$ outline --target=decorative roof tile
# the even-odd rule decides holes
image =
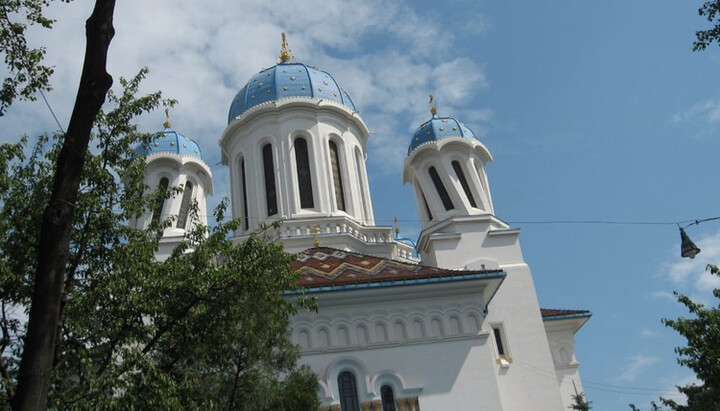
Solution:
[[[503,274],[501,270],[449,270],[408,263],[325,247],[318,247],[309,249],[298,254],[298,258],[292,265],[294,270],[300,274],[298,282],[301,287],[311,287],[349,285],[361,284],[458,276],[466,276],[489,273]]]

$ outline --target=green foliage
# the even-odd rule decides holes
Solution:
[[[198,224],[166,261],[158,262],[154,257],[162,230],[173,221],[155,221],[146,229],[134,229],[130,223],[152,209],[158,199],[181,194],[182,188],[153,191],[143,183],[145,161],[134,152],[137,144],[149,144],[153,136],[138,133],[131,120],[134,116],[157,107],[161,97],[159,92],[138,98],[134,97],[146,70],[131,80],[120,80],[125,92],[107,96],[114,109],[98,117],[76,207],[56,354],[48,405],[55,409],[317,409],[316,378],[308,369],[295,367],[299,352],[289,339],[289,319],[299,307],[313,309],[312,300],[300,299],[299,304],[288,301],[282,293],[296,289],[297,274],[291,270],[292,256],[284,252],[281,246],[265,240],[262,230],[241,243],[229,239],[240,223],[236,220],[224,221],[226,201],[215,210],[216,224],[213,228]],[[53,166],[60,144],[59,136],[44,137],[30,150],[25,138],[18,144],[0,145],[0,331],[0,408],[6,407],[13,395],[26,313],[31,295],[41,217],[51,187]],[[191,218],[197,219],[197,204],[191,209]]]
[[[718,305],[707,309],[703,304],[696,303],[686,296],[676,292],[675,294],[679,302],[683,304],[691,314],[693,318],[663,319],[663,324],[675,330],[687,340],[687,347],[676,347],[675,351],[678,355],[678,363],[689,368],[694,372],[700,384],[690,384],[678,387],[679,391],[687,396],[687,404],[680,404],[670,399],[660,398],[661,403],[670,410],[677,411],[720,411],[720,288],[715,288],[712,293],[718,300]],[[707,269],[713,275],[720,276],[720,269],[713,265],[708,265]],[[663,408],[652,402],[652,411],[659,411]],[[638,411],[635,406],[631,404],[631,409]]]
[[[699,15],[705,17],[714,26],[706,30],[702,30],[696,31],[696,40],[693,45],[693,51],[704,50],[713,42],[717,42],[720,46],[720,0],[711,0],[705,2],[698,10]]]
[[[1,117],[16,98],[34,100],[34,94],[40,90],[50,90],[50,84],[49,79],[53,72],[53,68],[42,64],[45,53],[45,47],[33,47],[28,44],[26,37],[26,32],[30,26],[39,26],[48,29],[52,28],[54,21],[44,16],[43,11],[49,4],[51,0],[0,0],[0,55],[4,56],[5,63],[7,70],[0,89],[0,115]]]
[[[588,402],[585,397],[584,393],[577,393],[572,396],[573,404],[571,404],[569,408],[573,410],[580,411],[589,411],[593,408],[590,406],[591,402]]]

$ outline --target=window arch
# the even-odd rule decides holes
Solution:
[[[262,151],[264,174],[265,188],[267,211],[267,215],[270,216],[277,214],[278,212],[274,162],[273,158],[272,145],[269,143],[263,146]]]
[[[354,374],[348,371],[344,371],[338,375],[338,380],[339,396],[341,408],[342,411],[360,411],[359,402],[356,379]]]
[[[368,208],[369,210],[368,200],[366,194],[365,186],[364,163],[360,150],[356,146],[355,150],[356,172],[357,172],[358,184],[359,188],[358,192],[361,199],[362,213],[363,220],[367,221],[369,218]]]
[[[340,167],[340,164],[338,152],[338,148],[335,142],[331,140],[328,144],[329,146],[333,183],[336,203],[338,210],[346,211],[342,178]]]
[[[466,195],[468,199],[470,204],[473,208],[477,208],[477,206],[464,173],[461,166],[459,162],[454,159],[451,164]]]
[[[193,193],[193,185],[191,181],[186,181],[183,191],[183,193],[178,219],[176,226],[178,228],[185,229],[186,227],[189,214],[190,203],[192,199]]]
[[[444,186],[440,177],[437,171],[434,166],[431,166],[428,171],[432,181],[440,197],[444,207],[447,210],[451,210],[455,208],[450,198],[449,194]]]
[[[310,209],[314,208],[313,190],[309,159],[307,141],[301,137],[295,140],[295,152],[298,183],[299,192],[300,196],[301,208],[306,209]]]
[[[249,217],[248,206],[246,176],[245,163],[244,159],[240,159],[240,176],[242,188],[243,219],[244,229],[246,232],[249,228]]]
[[[386,384],[381,387],[381,391],[382,411],[396,411],[396,408],[393,390],[391,386]]]
[[[152,220],[153,222],[158,220],[161,218],[166,199],[163,192],[163,197],[158,197],[155,208],[153,211]],[[167,190],[169,183],[169,179],[166,177],[162,177],[159,182],[158,190],[162,189],[162,191]]]

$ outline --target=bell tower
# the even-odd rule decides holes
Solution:
[[[291,54],[284,35],[278,64],[254,75],[236,95],[230,106],[228,125],[221,137],[222,162],[230,168],[233,216],[244,221],[236,235],[241,238],[250,234],[264,223],[282,220],[279,236],[287,251],[300,252],[318,244],[398,259],[411,258],[412,250],[409,246],[395,241],[391,227],[376,227],[366,169],[366,148],[370,133],[351,99],[330,74],[312,66],[297,62]]]
[[[172,223],[164,230],[156,257],[160,260],[166,259],[172,251],[184,238],[185,234],[198,224],[207,225],[207,196],[212,194],[213,190],[211,170],[204,160],[200,148],[196,142],[174,130],[169,120],[169,113],[166,108],[166,120],[162,129],[148,147],[140,146],[136,148],[137,152],[146,156],[145,184],[153,189],[159,187],[166,189],[176,187],[183,188],[181,192],[157,203],[155,207],[134,223],[137,228],[145,228],[155,219],[170,219]],[[192,204],[197,204],[197,216],[193,219]]]

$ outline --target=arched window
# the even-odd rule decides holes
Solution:
[[[468,199],[471,206],[477,208],[475,200],[472,194],[469,186],[461,166],[458,161],[452,161],[452,166],[455,172]]]
[[[420,192],[420,195],[422,199],[427,215],[428,221],[432,221],[433,220],[433,216],[425,196],[423,192],[422,193],[422,189],[418,188]]]
[[[176,227],[178,228],[185,229],[187,224],[191,199],[192,199],[193,185],[190,181],[186,181],[183,192],[183,195],[177,222]]]
[[[249,217],[247,195],[246,179],[245,164],[244,159],[242,159],[240,163],[240,169],[242,190],[243,212],[243,217],[244,229],[247,231],[249,228]]]
[[[274,166],[272,148],[271,144],[264,145],[262,150],[266,196],[267,211],[269,217],[278,213],[277,201]]]
[[[307,142],[304,138],[297,138],[295,141],[295,152],[299,192],[300,196],[301,208],[306,209],[310,209],[314,208],[314,204],[312,183],[309,160]]]
[[[152,221],[156,221],[161,218],[166,198],[162,197],[157,199],[156,206],[153,212]],[[169,179],[166,177],[162,177],[159,183],[158,190],[162,189],[162,191],[167,190],[169,183]]]
[[[434,185],[439,195],[446,210],[450,210],[455,208],[450,198],[449,194],[444,186],[440,177],[435,167],[429,167],[429,174]]]
[[[344,371],[338,375],[338,384],[341,409],[343,411],[360,411],[359,403],[356,380],[354,374],[348,371]]]
[[[383,385],[381,388],[382,411],[396,411],[396,407],[395,402],[393,390],[391,386],[387,385]]]
[[[369,213],[368,212],[369,207],[365,189],[366,185],[365,186],[364,164],[360,150],[356,147],[355,152],[356,168],[358,180],[359,191],[359,195],[362,201],[361,202],[363,209],[361,214],[364,220],[368,220]]]
[[[332,171],[332,176],[334,185],[335,197],[336,202],[338,210],[346,211],[345,204],[343,186],[338,153],[338,149],[336,143],[330,140],[329,144],[330,156]]]

